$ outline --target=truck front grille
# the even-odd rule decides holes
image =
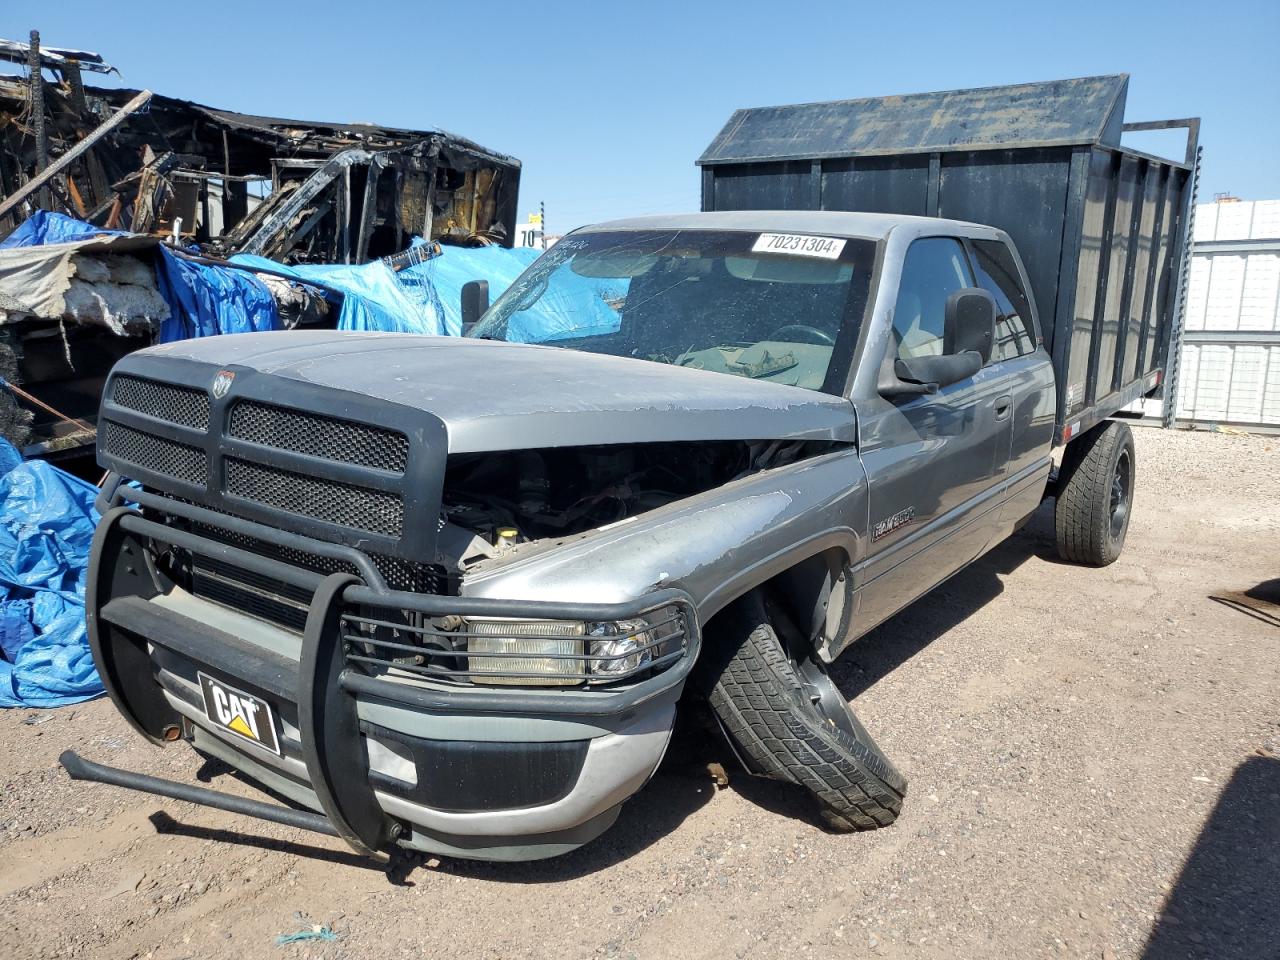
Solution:
[[[395,431],[242,399],[233,405],[227,435],[254,443],[327,459],[403,474],[407,466],[409,446],[407,437]]]
[[[243,569],[220,559],[195,553],[190,556],[190,589],[195,595],[297,632],[303,631],[311,598],[309,591],[269,576]],[[239,548],[255,554],[325,575],[336,573],[357,573],[356,568],[348,562],[262,541],[208,524],[187,522],[177,517],[169,517],[170,522],[207,539]],[[445,594],[449,588],[446,571],[438,565],[414,562],[371,553],[369,557],[390,589],[416,593]]]
[[[230,456],[225,461],[226,491],[229,495],[344,527],[359,529],[398,538],[403,531],[403,501],[394,494],[266,466]]]
[[[269,543],[203,523],[193,523],[182,526],[206,538],[325,575],[340,572],[356,574],[356,568],[346,561],[325,557],[301,550]],[[417,562],[370,552],[368,556],[390,589],[417,593],[442,594],[447,592],[447,579],[445,569],[438,565]]]
[[[104,467],[170,496],[189,499],[194,505],[305,536],[412,561],[426,561],[434,555],[445,437],[401,407],[309,384],[297,384],[262,374],[231,378],[211,366],[204,369],[173,365],[175,380],[122,370],[114,374],[105,391],[100,420],[99,460]],[[165,360],[151,365],[168,370]],[[223,395],[214,396],[215,382]]]
[[[202,449],[106,420],[103,436],[104,452],[120,460],[165,477],[169,477],[190,485],[202,488],[206,487],[208,471],[207,455]]]
[[[192,560],[192,591],[195,595],[298,632],[304,629],[311,597],[306,591],[277,579],[248,571],[214,558],[196,555]]]
[[[208,430],[210,416],[210,405],[208,395],[202,390],[132,376],[122,375],[114,378],[111,399],[117,406],[198,430]]]

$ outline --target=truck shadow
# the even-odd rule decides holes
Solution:
[[[253,848],[381,872],[385,872],[387,866],[343,846],[338,849],[281,839],[265,835],[232,829],[209,827],[177,820],[164,810],[158,810],[147,817],[158,834],[207,840]],[[218,777],[231,777],[282,806],[294,809],[302,809],[287,798],[245,775],[220,759],[206,756],[201,766],[195,773],[195,779],[202,784],[213,784]],[[256,821],[245,820],[249,825]]]
[[[832,679],[847,699],[853,700],[931,644],[1001,595],[1004,589],[1001,577],[1014,571],[1032,557],[1057,563],[1053,518],[1053,500],[1043,502],[1032,518],[1022,529],[902,611],[854,642],[831,667]]]
[[[1233,591],[1210,595],[1211,600],[1259,621],[1274,627],[1280,627],[1280,578],[1264,581],[1245,591]]]
[[[1218,960],[1253,960],[1280,955],[1280,826],[1280,758],[1269,754],[1250,757],[1237,767],[1195,843],[1145,945],[1141,960],[1177,960],[1202,957]]]
[[[215,841],[385,873],[390,884],[409,887],[435,872],[507,883],[552,883],[592,874],[628,859],[679,827],[685,818],[711,800],[716,788],[706,768],[708,758],[726,762],[694,720],[680,719],[667,756],[649,784],[626,803],[617,822],[600,838],[569,854],[548,860],[512,863],[471,861],[440,856],[437,870],[426,870],[419,865],[429,857],[415,854],[387,864],[349,850],[277,838],[259,833],[180,822],[161,809],[148,817],[157,834]],[[229,775],[289,807],[289,800],[266,789],[218,760],[210,759],[196,775],[204,783],[218,776]]]
[[[682,705],[667,755],[649,783],[626,802],[616,823],[597,839],[568,854],[545,860],[508,863],[460,860],[441,857],[441,872],[502,883],[532,884],[555,883],[594,874],[628,860],[676,830],[688,818],[712,800],[717,788],[707,768],[708,762],[722,762],[727,768],[733,760],[727,748],[707,731],[697,709],[687,709]]]
[[[295,842],[229,829],[208,827],[176,820],[167,812],[159,810],[147,816],[158,835],[182,837],[278,852],[294,856],[380,872],[386,872],[386,866],[351,850],[335,850],[315,845]]]

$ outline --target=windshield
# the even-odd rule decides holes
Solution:
[[[836,393],[840,393],[866,305],[876,244],[872,240],[738,231],[666,230],[654,231],[581,232],[566,237],[536,261],[494,304],[468,336],[522,343],[535,343],[664,363]]]

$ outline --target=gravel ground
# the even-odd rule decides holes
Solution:
[[[856,645],[835,667],[839,683],[890,756],[912,781],[899,823],[871,834],[829,835],[796,790],[738,774],[725,748],[690,725],[678,738],[664,767],[602,839],[560,860],[514,866],[431,860],[397,883],[332,840],[100,785],[70,783],[55,760],[69,746],[90,758],[173,778],[207,777],[221,788],[250,796],[251,789],[182,747],[159,750],[140,743],[105,701],[50,712],[0,711],[0,956],[129,958],[596,957],[907,957],[1280,958],[1280,507],[1280,439],[1141,430],[1137,432],[1138,502],[1124,557],[1103,571],[1062,565],[1053,557],[1051,511],[1044,507],[1027,529]],[[277,934],[329,926],[339,939],[276,946]],[[724,763],[731,784],[718,790],[705,769],[710,760]]]

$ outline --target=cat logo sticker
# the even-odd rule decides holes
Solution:
[[[202,692],[207,717],[220,728],[280,755],[280,750],[270,706],[258,698],[238,690],[199,672],[198,677]]]

